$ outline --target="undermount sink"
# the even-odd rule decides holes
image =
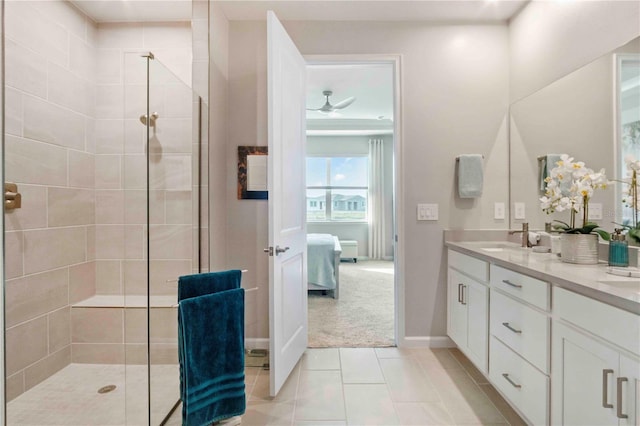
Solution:
[[[600,283],[614,287],[629,289],[634,289],[640,292],[640,280],[599,280]]]

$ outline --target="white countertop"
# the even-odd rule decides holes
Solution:
[[[607,273],[607,263],[602,263],[595,265],[579,265],[562,262],[557,255],[549,253],[535,253],[529,248],[522,248],[518,244],[507,242],[488,241],[456,242],[446,241],[445,245],[449,248],[485,260],[489,262],[548,282],[634,313],[640,314],[640,278],[628,278]]]

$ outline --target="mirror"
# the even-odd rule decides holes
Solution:
[[[522,222],[529,222],[530,229],[543,230],[545,223],[556,219],[568,222],[570,215],[566,212],[548,215],[541,210],[539,199],[544,193],[539,171],[539,156],[567,153],[577,161],[583,161],[587,167],[597,171],[604,168],[609,179],[618,179],[616,172],[621,166],[614,160],[617,156],[615,104],[616,78],[615,55],[625,53],[640,54],[640,41],[639,37],[511,105],[510,142],[511,228],[518,228]],[[621,220],[621,208],[616,201],[616,192],[619,188],[619,184],[604,190],[596,190],[590,202],[590,220],[599,224],[609,232],[615,227],[612,222]],[[525,219],[515,219],[512,208],[516,202],[525,203]],[[602,205],[602,219],[597,218],[597,203]]]

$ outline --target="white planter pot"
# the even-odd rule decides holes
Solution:
[[[561,234],[561,260],[564,262],[579,264],[598,264],[598,234]]]

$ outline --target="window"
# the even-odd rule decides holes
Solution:
[[[365,155],[358,157],[307,157],[307,221],[367,221],[368,171],[368,159]]]

